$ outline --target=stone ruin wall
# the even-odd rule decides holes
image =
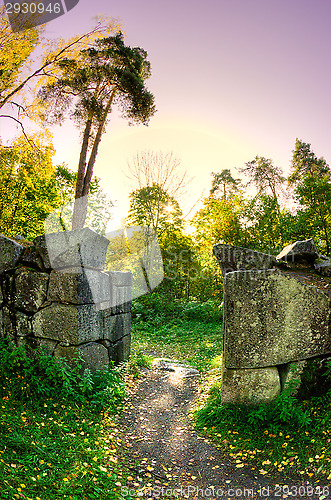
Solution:
[[[224,291],[223,324],[223,354],[222,403],[229,403],[254,405],[273,401],[295,378],[300,382],[295,391],[307,391],[307,383],[310,395],[318,395],[331,388],[331,378],[326,376],[326,362],[331,360],[331,324],[330,309],[331,287],[331,263],[328,258],[318,254],[313,240],[306,240],[289,245],[276,257],[244,248],[221,244],[214,246],[214,254],[222,270]]]
[[[66,358],[70,364],[75,357],[82,356],[84,368],[94,370],[108,366],[111,360],[116,364],[129,358],[130,350],[132,273],[103,271],[108,243],[107,239],[88,229],[83,229],[69,232],[37,237],[32,244],[0,236],[0,337],[8,337],[15,346],[26,346],[29,350],[40,346],[56,358]]]

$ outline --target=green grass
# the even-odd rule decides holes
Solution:
[[[212,301],[201,303],[194,301],[189,302],[169,301],[155,294],[150,296],[146,296],[134,302],[133,313],[132,338],[132,352],[134,356],[142,357],[142,355],[159,356],[175,359],[179,361],[185,361],[201,371],[205,371],[217,365],[222,351],[222,336],[221,309]]]
[[[322,478],[331,480],[331,395],[318,398],[313,398],[309,401],[298,401],[289,393],[285,393],[268,405],[262,405],[256,408],[248,408],[243,406],[221,405],[220,387],[212,391],[207,400],[195,414],[195,424],[197,429],[210,436],[226,450],[235,461],[237,467],[241,467],[245,464],[249,464],[261,474],[274,477],[278,472],[293,477],[318,480]]]
[[[33,362],[22,349],[11,349],[6,342],[1,341],[0,352],[0,395],[1,399],[0,428],[0,499],[23,498],[37,500],[52,500],[69,499],[73,500],[112,499],[120,498],[120,487],[125,479],[125,468],[122,459],[121,439],[114,421],[114,415],[123,405],[126,395],[123,375],[119,369],[113,369],[97,372],[93,375],[87,371],[80,375],[78,364],[76,369],[70,369],[65,362],[58,363],[40,351]]]

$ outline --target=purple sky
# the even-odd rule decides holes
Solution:
[[[158,112],[147,127],[128,127],[123,119],[114,116],[102,141],[95,171],[103,180],[103,185],[118,202],[120,216],[125,216],[130,185],[125,175],[128,160],[138,151],[145,149],[172,151],[182,160],[182,166],[195,178],[191,183],[189,196],[181,201],[184,211],[188,211],[199,197],[210,188],[210,172],[228,168],[240,167],[258,154],[272,159],[287,173],[296,137],[310,143],[316,154],[331,162],[331,60],[330,0],[171,0],[166,2],[146,0],[81,1],[71,12],[47,25],[47,35],[66,37],[86,31],[91,25],[91,18],[98,14],[121,18],[129,45],[143,47],[148,53],[152,66],[152,76],[147,85],[155,95]],[[67,161],[71,168],[76,169],[79,150],[78,136],[74,128],[66,126],[55,130],[56,161]]]

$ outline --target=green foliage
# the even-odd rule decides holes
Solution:
[[[246,167],[240,169],[240,172],[245,173],[250,179],[247,185],[251,184],[255,185],[258,195],[262,195],[271,194],[278,204],[277,197],[278,199],[277,192],[281,187],[286,178],[283,177],[281,169],[273,165],[272,160],[257,156],[251,161],[246,163]]]
[[[295,148],[293,152],[292,161],[291,163],[292,167],[292,172],[288,179],[289,184],[292,185],[303,179],[306,175],[319,176],[325,177],[324,176],[330,173],[330,169],[323,157],[318,159],[315,154],[311,149],[311,145],[300,140],[296,138]]]
[[[152,186],[143,187],[130,193],[130,206],[127,221],[130,223],[145,227],[154,231],[159,235],[166,231],[177,230],[183,225],[182,216],[182,212],[177,201],[164,190],[160,185],[153,183]]]
[[[115,410],[125,397],[125,388],[119,369],[99,370],[92,373],[86,368],[82,374],[82,366],[78,360],[71,368],[64,359],[56,360],[52,357],[47,355],[41,350],[35,350],[31,354],[21,347],[13,347],[7,339],[0,339],[0,379],[5,382],[0,390],[0,396],[5,397],[9,392],[16,400],[27,401],[34,397],[41,400],[48,398],[64,399],[68,398],[73,402],[80,404],[88,403],[97,411],[104,409]]]
[[[16,32],[13,32],[9,22],[8,17],[3,6],[1,6],[0,13],[0,102],[0,109],[4,104],[14,90],[24,78],[24,70],[28,69],[27,61],[40,39],[41,27],[36,27]]]
[[[43,223],[49,213],[62,202],[58,189],[57,180],[60,174],[53,166],[52,159],[54,152],[52,146],[44,144],[43,140],[37,137],[33,138],[35,146],[28,143],[24,137],[20,137],[11,147],[0,146],[0,233],[10,236],[20,235],[27,239],[31,239],[43,233]]]
[[[132,306],[132,316],[135,325],[140,325],[146,328],[158,327],[165,324],[177,324],[184,320],[199,320],[202,322],[218,322],[221,318],[221,309],[213,299],[204,302],[194,301],[184,301],[176,299],[170,302],[163,294],[154,292],[134,300]]]
[[[218,173],[212,172],[211,174],[213,177],[212,182],[212,186],[210,190],[210,194],[221,198],[225,200],[234,195],[237,194],[241,185],[241,180],[233,178],[229,169],[224,169]]]

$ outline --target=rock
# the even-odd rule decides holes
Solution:
[[[277,261],[291,263],[303,260],[307,260],[308,262],[312,262],[318,258],[318,251],[312,238],[307,240],[298,241],[285,247],[276,257]]]
[[[48,300],[62,303],[81,304],[99,304],[111,300],[111,286],[108,274],[96,270],[77,268],[69,268],[68,272],[52,271],[50,275],[50,279],[48,293]]]
[[[271,255],[251,250],[251,249],[224,244],[219,243],[213,247],[213,252],[221,268],[223,276],[227,273],[239,270],[262,269],[269,269],[274,267],[276,263],[275,257]]]
[[[45,238],[50,262],[53,269],[60,270],[65,268],[84,267],[96,269],[104,269],[105,261],[109,240],[88,228],[84,228],[70,231],[46,234]]]
[[[226,404],[230,403],[235,404],[252,405],[252,406],[273,401],[280,393],[281,389],[280,378],[276,367],[272,367],[256,369],[228,369],[224,367],[222,374],[222,391],[221,400],[222,404]]]
[[[6,237],[0,234],[0,274],[7,270],[14,268],[24,250],[24,246],[23,246],[12,239]]]
[[[31,336],[33,332],[32,333],[32,329],[31,318],[30,317],[22,313],[17,311],[16,314],[16,332],[17,336],[22,337]]]
[[[103,339],[108,340],[113,343],[120,339],[121,337],[129,335],[131,331],[131,313],[126,313],[117,315],[113,315],[111,310],[108,309],[100,312],[102,318],[103,334]]]
[[[331,353],[331,338],[329,330],[329,320],[330,314],[328,293],[315,287],[306,285],[293,277],[282,273],[278,270],[265,270],[263,271],[238,271],[226,274],[224,281],[224,363],[227,368],[258,368],[274,366],[287,363],[293,360],[300,360],[320,355]]]
[[[189,365],[180,363],[175,361],[159,358],[155,358],[152,363],[152,369],[164,370],[166,371],[175,372],[176,375],[181,378],[185,378],[197,376],[200,376],[200,372]]]
[[[130,353],[131,337],[132,336],[128,335],[123,337],[109,348],[109,351],[110,359],[116,364],[120,363],[129,359]]]
[[[14,304],[17,309],[24,310],[30,312],[35,312],[42,306],[46,299],[47,295],[47,290],[49,275],[45,273],[36,272],[24,267],[15,271],[15,293]]]
[[[108,349],[102,345],[98,343],[91,342],[91,343],[86,344],[79,347],[79,352],[83,359],[83,368],[87,368],[92,371],[99,370],[106,368],[107,369],[109,365],[109,356]]]
[[[92,304],[76,306],[72,305],[53,304],[39,311],[34,315],[32,323],[34,332],[36,337],[45,338],[61,341],[73,345],[77,345],[85,342],[99,340],[103,339],[103,334],[101,318],[99,311]]]
[[[315,269],[317,273],[321,274],[321,275],[330,277],[331,275],[331,262],[329,258],[325,256],[321,255],[319,255],[317,259],[314,262],[314,269]]]
[[[41,259],[42,264],[42,268],[46,270],[51,270],[52,268],[48,252],[48,248],[47,248],[45,235],[44,235],[36,237],[33,241],[33,246],[30,251],[31,252],[27,252],[27,256],[23,258],[28,258],[29,260],[29,255],[31,255],[31,259],[35,260],[39,263]],[[35,254],[33,258],[32,256],[33,252]]]
[[[47,270],[46,269],[43,263],[43,260],[41,256],[36,250],[34,246],[30,247],[27,247],[24,251],[20,259],[20,263],[27,267],[31,267],[37,270],[43,271]]]

